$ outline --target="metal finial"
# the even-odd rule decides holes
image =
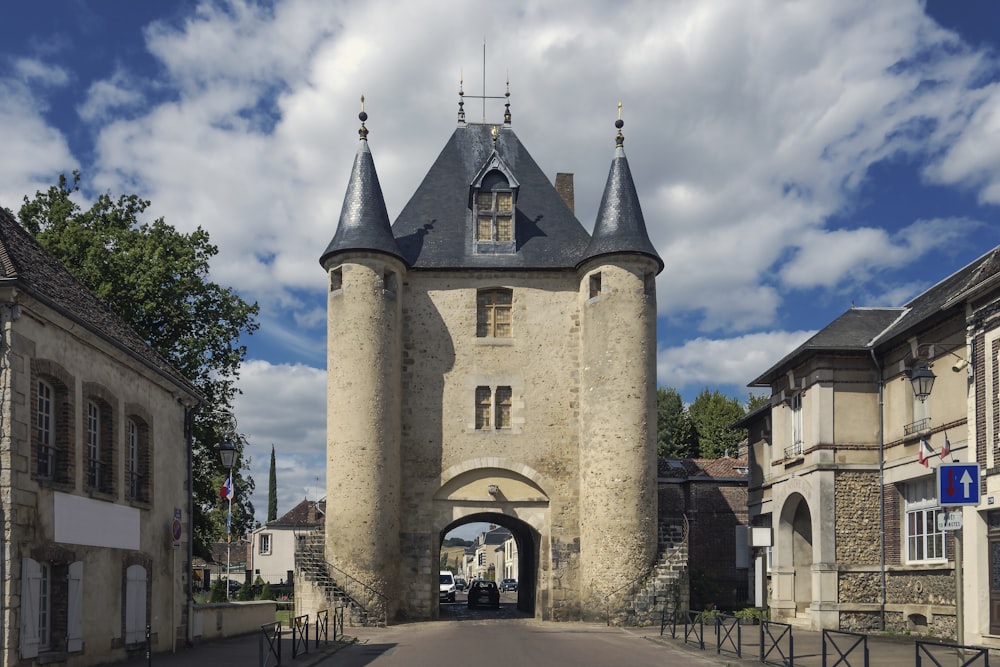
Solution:
[[[462,68],[460,68],[460,88],[459,93],[460,99],[459,103],[458,120],[459,125],[465,125],[464,98],[464,77]]]
[[[368,114],[364,111],[364,107],[365,99],[363,94],[361,97],[361,111],[359,114],[359,118],[361,122],[361,126],[359,130],[359,134],[360,140],[367,141],[368,130],[365,126],[365,122],[368,118]]]
[[[623,127],[624,123],[621,118],[622,107],[622,103],[620,101],[618,104],[618,118],[615,123],[615,126],[618,130],[616,137],[616,147],[622,147],[624,142],[624,137],[621,131],[622,126]]]
[[[491,134],[492,138],[493,146],[495,149],[498,136],[498,127],[494,124],[491,129]]]
[[[505,96],[506,100],[505,104],[504,121],[505,126],[509,127],[511,123],[510,102],[509,103],[510,96],[509,83],[510,85],[509,74],[509,70],[507,70],[506,75],[506,89]]]

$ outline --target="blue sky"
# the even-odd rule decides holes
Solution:
[[[618,101],[623,103],[625,146],[652,238],[666,264],[658,280],[658,380],[691,400],[704,386],[746,399],[748,382],[816,330],[852,306],[897,306],[1000,243],[1000,58],[997,51],[998,4],[990,0],[880,1],[678,0],[671,2],[570,0],[494,3],[286,0],[271,2],[156,2],[67,0],[8,4],[0,29],[0,204],[16,210],[24,196],[55,183],[60,172],[83,171],[82,205],[102,192],[139,194],[153,201],[150,213],[185,231],[202,225],[220,248],[212,277],[261,305],[261,330],[251,338],[237,409],[238,428],[248,436],[254,477],[265,482],[271,443],[277,448],[280,512],[323,493],[325,422],[325,305],[319,255],[333,236],[357,142],[359,97],[365,94],[370,143],[391,217],[397,215],[455,128],[460,75],[467,94],[502,94],[509,73],[514,130],[546,173],[574,172],[578,219],[591,229],[611,160]],[[483,108],[471,100],[465,107],[471,121],[479,119]],[[499,119],[502,106],[486,107],[487,121]]]

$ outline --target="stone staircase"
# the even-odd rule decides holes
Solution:
[[[607,603],[609,625],[640,626],[657,625],[664,621],[669,622],[673,613],[682,613],[689,605],[689,596],[687,570],[688,562],[687,534],[683,524],[661,524],[659,528],[659,548],[657,560],[644,577],[627,587],[608,596]]]
[[[352,626],[369,627],[373,626],[384,627],[387,623],[387,600],[384,595],[347,574],[325,560],[325,531],[321,528],[310,533],[298,542],[295,555],[295,564],[299,575],[304,582],[313,586],[325,601],[327,608],[345,607],[345,623]],[[300,591],[296,590],[297,598]]]

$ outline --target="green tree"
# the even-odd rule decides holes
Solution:
[[[686,410],[680,395],[675,389],[660,387],[657,391],[657,448],[659,457],[686,458],[694,455],[697,441],[695,430]]]
[[[113,198],[105,193],[86,211],[72,200],[72,195],[79,190],[80,172],[74,172],[71,187],[64,174],[47,192],[37,192],[33,200],[26,197],[18,215],[21,225],[172,365],[198,388],[206,402],[195,414],[191,427],[193,451],[194,553],[209,558],[212,543],[224,538],[227,504],[219,499],[219,490],[226,474],[218,455],[218,445],[226,439],[234,442],[240,455],[233,472],[235,492],[232,508],[232,535],[239,537],[252,525],[254,511],[250,498],[255,484],[248,474],[250,458],[242,455],[245,439],[236,431],[231,409],[240,367],[247,351],[240,338],[257,330],[258,305],[245,302],[230,289],[209,280],[209,260],[219,252],[201,227],[187,235],[179,232],[160,218],[148,224],[139,220],[151,203],[132,194]]]
[[[698,442],[698,456],[705,458],[716,458],[724,456],[736,456],[739,444],[746,436],[746,429],[731,429],[731,425],[745,416],[744,408],[738,399],[728,397],[715,390],[710,392],[706,387],[699,394],[689,407],[688,412],[697,432]]]
[[[746,406],[746,415],[770,403],[770,396],[766,394],[753,394],[749,394]]]
[[[271,453],[269,477],[269,488],[268,501],[267,522],[274,521],[277,519],[277,495],[276,472],[275,449],[273,443]]]

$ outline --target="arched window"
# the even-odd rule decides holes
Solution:
[[[75,452],[73,418],[73,398],[68,389],[75,382],[61,367],[47,360],[31,359],[32,378],[30,403],[32,411],[30,436],[31,440],[32,476],[42,483],[68,487],[75,483]]]

